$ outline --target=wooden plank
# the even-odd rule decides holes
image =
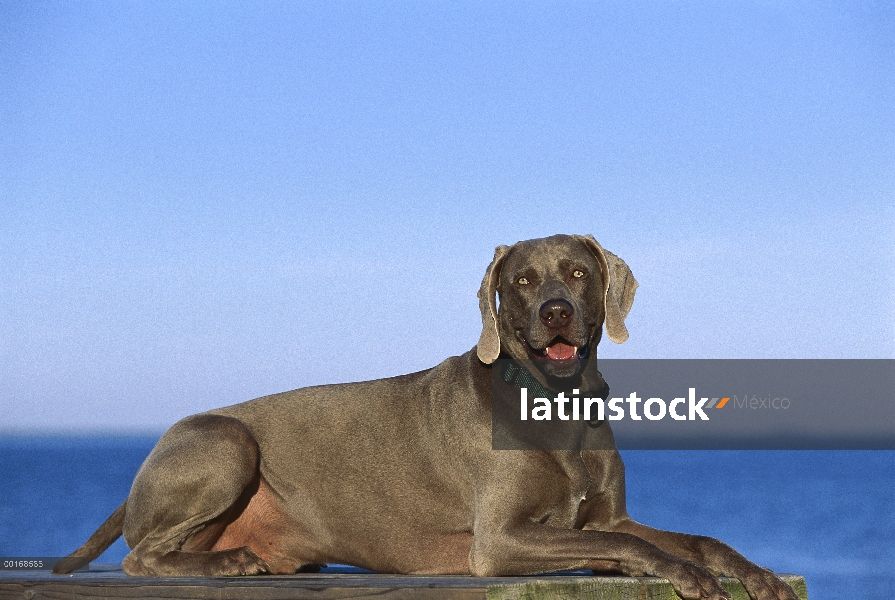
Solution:
[[[340,600],[375,597],[393,600],[424,598],[451,600],[568,600],[581,598],[592,600],[679,600],[667,580],[649,577],[597,577],[582,573],[566,573],[527,577],[476,578],[461,576],[430,577],[377,574],[349,569],[329,569],[319,573],[305,573],[288,576],[269,576],[222,578],[180,578],[128,577],[116,566],[94,566],[90,570],[62,576],[43,571],[0,571],[0,599],[30,600],[71,598],[78,600],[99,600],[111,598],[139,598],[153,600],[184,598],[200,600],[285,600],[289,599]],[[722,586],[732,594],[733,600],[749,600],[741,584],[735,579],[721,578]],[[796,590],[802,600],[807,600],[805,581],[801,576],[781,575]]]
[[[575,599],[592,600],[680,600],[670,584],[666,579],[651,577],[581,577],[575,578],[567,577],[552,579],[519,578],[525,580],[488,587],[487,600],[571,600]],[[742,584],[736,579],[721,577],[720,581],[723,588],[731,594],[731,600],[751,600]],[[795,575],[781,575],[782,579],[792,586],[802,600],[808,600],[805,578]]]

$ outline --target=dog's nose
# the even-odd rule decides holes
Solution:
[[[570,303],[563,299],[553,299],[544,303],[540,308],[539,315],[542,322],[549,328],[554,329],[558,329],[566,326],[571,319],[574,313],[574,309]]]

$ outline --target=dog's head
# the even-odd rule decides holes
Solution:
[[[516,359],[534,361],[546,375],[553,377],[572,377],[580,372],[582,362],[600,341],[604,322],[609,339],[617,343],[627,340],[628,334],[624,321],[631,307],[638,284],[623,260],[602,248],[592,236],[558,235],[550,237],[520,242],[511,246],[499,246],[486,272],[478,295],[484,327],[477,348],[478,358],[489,365],[503,352]]]

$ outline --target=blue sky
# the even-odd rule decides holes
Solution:
[[[630,342],[600,346],[603,357],[895,358],[895,11],[883,2],[439,3],[430,2],[210,3],[0,3],[0,429],[159,430],[193,412],[307,385],[375,378],[427,368],[476,344],[480,326],[475,293],[496,245],[558,233],[589,233],[627,261],[641,284],[629,321]]]

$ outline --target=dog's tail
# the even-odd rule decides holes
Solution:
[[[60,560],[54,567],[52,572],[56,574],[66,574],[84,567],[91,561],[95,559],[122,535],[126,511],[126,503],[122,503],[112,514],[90,537],[85,544],[66,557]]]

